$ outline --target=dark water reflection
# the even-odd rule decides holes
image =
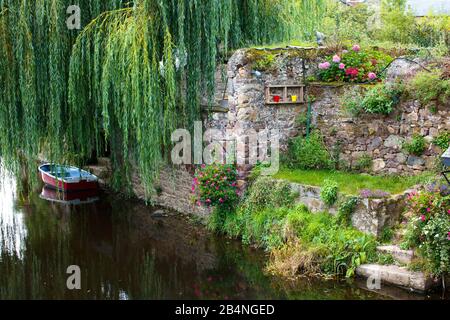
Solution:
[[[152,218],[152,209],[138,202],[124,200],[111,195],[102,195],[101,200],[95,203],[78,206],[60,204],[40,199],[40,191],[21,199],[17,195],[15,180],[5,175],[1,178],[0,205],[0,299],[7,299],[380,299],[385,297],[360,288],[362,284],[328,281],[310,280],[306,279],[293,282],[281,281],[263,274],[264,260],[262,253],[242,246],[236,242],[213,236],[184,219],[174,215],[164,218]],[[82,272],[82,290],[69,291],[66,286],[67,275],[66,271],[69,265],[79,265]]]

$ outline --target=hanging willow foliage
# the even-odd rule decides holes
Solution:
[[[90,158],[108,153],[111,157],[115,175],[113,181],[114,187],[129,183],[132,164],[136,164],[143,182],[149,187],[161,165],[167,162],[171,145],[170,136],[176,127],[191,128],[195,120],[200,120],[200,100],[206,96],[210,101],[214,98],[216,65],[219,57],[229,49],[248,45],[278,42],[312,33],[326,1],[305,0],[137,0],[132,3],[118,0],[0,0],[0,153],[5,163],[12,167],[21,159],[32,168],[34,159],[42,151],[53,161],[84,163]],[[84,29],[80,33],[66,28],[66,8],[74,4],[80,5]]]

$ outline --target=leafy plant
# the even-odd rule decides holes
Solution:
[[[321,193],[320,195],[322,200],[329,206],[331,206],[335,204],[338,198],[338,185],[336,181],[330,180],[326,179],[328,180],[325,180],[321,188]]]
[[[303,137],[298,137],[291,140],[289,144],[289,148],[284,161],[286,165],[292,168],[307,169],[326,169],[331,168],[332,164],[330,154],[327,149],[321,135],[318,131],[314,131],[309,138]]]
[[[444,79],[442,70],[435,69],[431,72],[425,71],[418,72],[415,77],[409,82],[408,87],[409,92],[416,98],[424,105],[426,105],[433,101],[444,104],[449,102],[450,96],[450,79]]]
[[[397,86],[390,84],[383,84],[368,90],[362,102],[362,108],[365,112],[373,114],[379,114],[388,115],[394,110],[395,106],[399,103],[401,92],[401,88]]]
[[[338,223],[339,223],[345,226],[351,226],[351,217],[355,210],[360,200],[358,197],[350,197],[341,202],[339,206],[338,212],[336,218]]]
[[[381,234],[379,238],[381,243],[390,243],[392,240],[394,236],[394,232],[392,228],[390,227],[386,227],[382,229]]]
[[[253,70],[264,71],[270,71],[274,69],[275,65],[275,61],[276,56],[273,54],[267,53],[263,53],[265,54],[258,55],[255,59],[252,65]]]
[[[404,147],[409,153],[417,156],[421,156],[425,151],[427,146],[425,138],[421,135],[417,134],[415,134],[410,142],[404,143]]]
[[[450,145],[450,132],[446,131],[443,131],[445,132],[441,132],[433,141],[433,144],[444,150],[448,149]]]

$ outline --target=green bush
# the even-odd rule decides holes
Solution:
[[[426,142],[425,138],[421,135],[417,134],[415,134],[410,142],[404,144],[404,148],[408,151],[408,153],[413,155],[420,156],[425,152],[426,148]]]
[[[375,87],[371,89],[369,89],[361,103],[362,103],[362,108],[365,112],[373,114],[378,114],[389,115],[393,111],[395,107],[399,102],[402,91],[401,87],[396,85],[390,84],[383,84]]]
[[[404,0],[382,0],[381,13],[382,27],[378,34],[379,38],[385,41],[392,41],[392,42],[408,44],[412,42],[411,36],[414,28],[415,18],[411,11],[407,10],[406,1]]]
[[[446,131],[443,131],[445,132],[441,132],[433,141],[433,144],[444,150],[448,149],[450,145],[450,132]]]
[[[336,181],[330,180],[325,180],[321,188],[321,195],[320,193],[321,198],[325,203],[326,205],[331,206],[335,204],[338,198],[338,185]]]
[[[420,101],[424,105],[426,105],[433,101],[440,103],[446,104],[450,99],[450,79],[443,79],[443,74],[441,70],[434,70],[431,72],[425,71],[420,72],[409,82],[408,87],[410,94]]]
[[[288,167],[302,169],[330,169],[332,165],[330,154],[327,149],[323,140],[323,138],[319,132],[316,131],[311,134],[309,138],[303,137],[298,137],[291,140],[289,144],[289,149],[287,155],[283,160]]]
[[[261,224],[264,224],[264,215],[265,210],[272,210],[279,207],[292,207],[296,194],[292,192],[290,184],[286,181],[271,179],[270,177],[260,176],[253,183],[245,195],[237,210],[228,210],[224,212],[218,208],[214,211],[209,220],[209,228],[217,232],[222,232],[234,237],[241,236],[245,243],[258,243],[262,241],[257,235],[259,228],[262,228]],[[261,220],[250,218],[256,213]],[[246,225],[248,221],[252,221],[252,225]]]

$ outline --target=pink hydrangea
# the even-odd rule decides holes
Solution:
[[[369,74],[368,72],[368,77],[370,80],[374,80],[378,77],[377,76],[374,72],[370,72]]]
[[[450,240],[450,232],[448,232],[447,236],[447,240]]]
[[[338,55],[334,55],[333,58],[333,62],[338,63],[342,60],[341,59]]]
[[[344,70],[346,66],[345,65],[344,63],[340,63],[339,65],[339,69]]]
[[[325,63],[320,63],[319,65],[319,69],[325,70],[330,68],[331,64],[328,62],[323,62]]]
[[[352,48],[353,51],[358,52],[359,52],[361,48],[360,47],[359,45],[354,45]]]
[[[421,218],[421,221],[425,222],[426,218],[425,215],[421,215],[420,220]]]

